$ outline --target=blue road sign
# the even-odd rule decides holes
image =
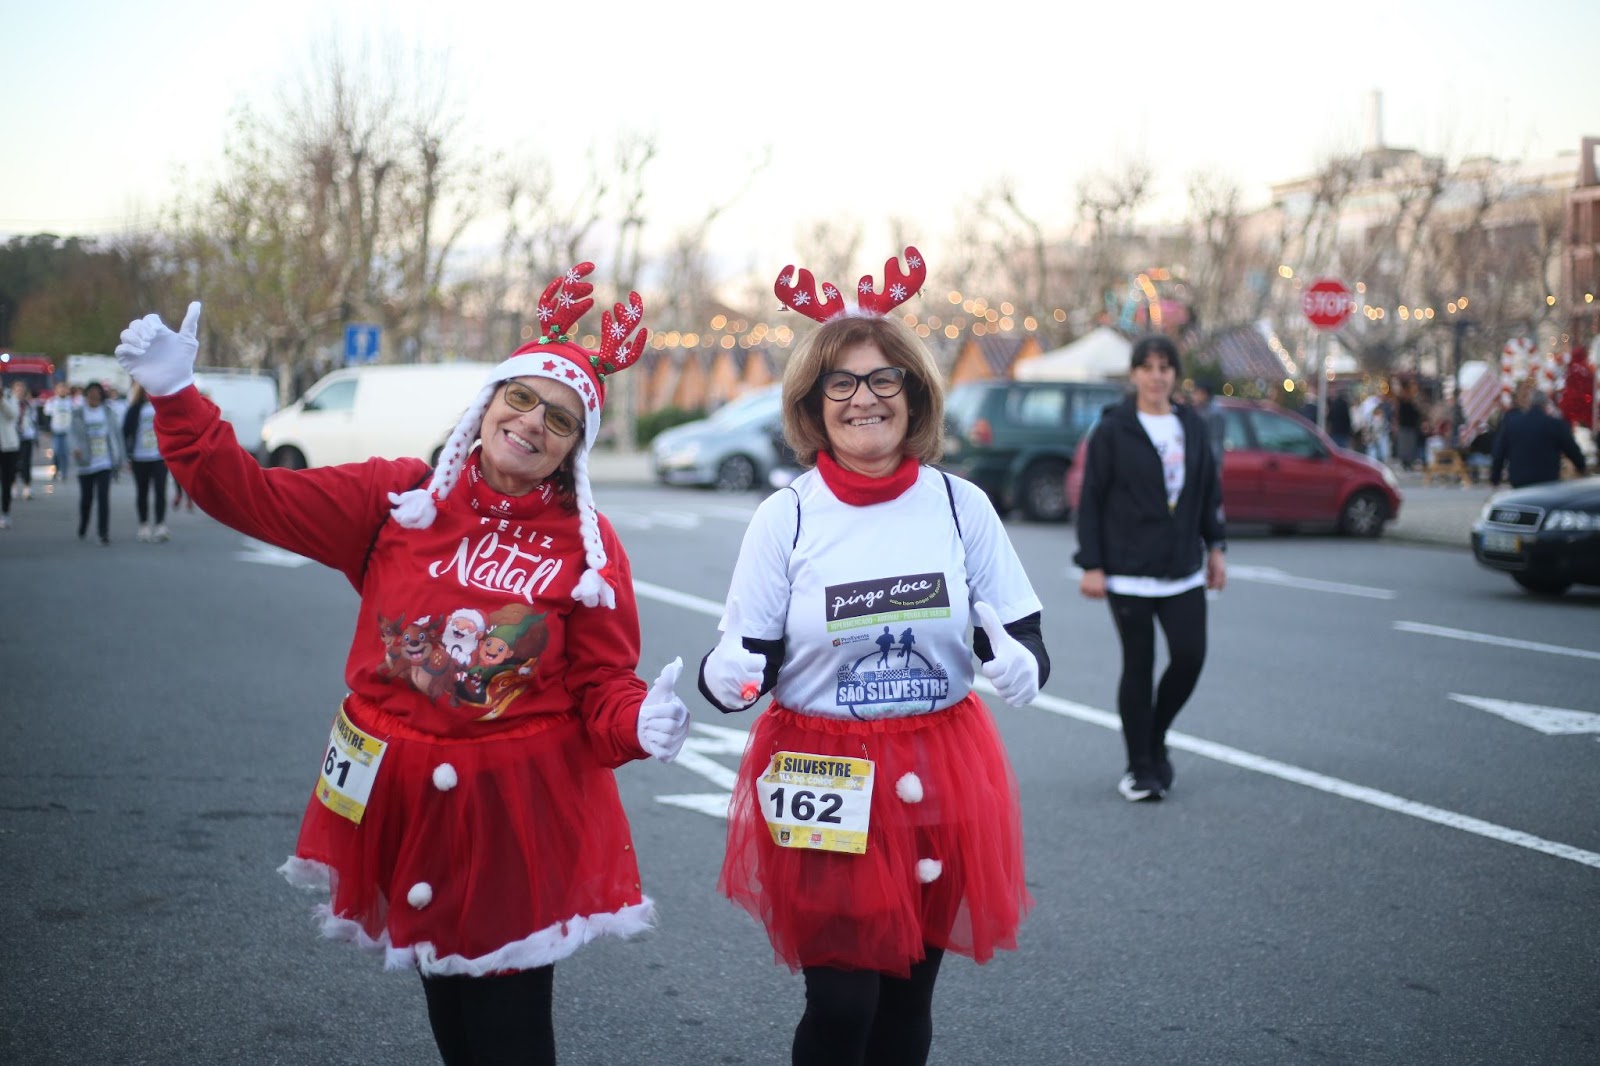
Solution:
[[[375,324],[357,323],[350,323],[345,326],[344,341],[344,358],[346,364],[371,363],[377,360],[380,348],[381,327]]]

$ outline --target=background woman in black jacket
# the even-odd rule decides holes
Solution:
[[[1134,395],[1105,412],[1089,440],[1076,523],[1079,547],[1075,560],[1084,572],[1079,587],[1084,597],[1108,599],[1124,653],[1118,700],[1128,762],[1118,790],[1128,801],[1159,800],[1172,785],[1173,773],[1165,743],[1166,732],[1195,687],[1204,661],[1206,638],[1206,588],[1221,590],[1226,581],[1224,527],[1219,466],[1209,442],[1206,422],[1190,407],[1172,404],[1171,397],[1181,362],[1172,340],[1160,335],[1141,338],[1132,349],[1130,364]],[[1156,621],[1166,637],[1170,663],[1152,692]]]

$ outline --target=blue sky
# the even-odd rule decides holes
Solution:
[[[920,4],[847,16],[840,5],[760,5],[743,2],[575,4],[346,0],[332,17],[324,0],[149,0],[141,4],[65,0],[9,5],[0,22],[13,101],[0,115],[0,141],[11,150],[0,172],[0,232],[113,232],[154,211],[176,185],[215,170],[231,108],[245,101],[265,108],[321,38],[416,45],[445,56],[471,141],[487,149],[546,155],[569,183],[582,179],[584,146],[609,146],[622,130],[655,134],[661,147],[646,208],[658,239],[742,187],[749,160],[770,144],[773,161],[712,231],[712,243],[731,258],[781,267],[800,226],[819,219],[907,219],[933,236],[947,233],[959,208],[997,178],[1014,179],[1030,212],[1046,219],[1070,217],[1078,180],[1138,158],[1154,168],[1164,211],[1180,211],[1186,177],[1204,169],[1232,176],[1258,201],[1270,183],[1301,175],[1330,153],[1361,146],[1367,93],[1382,90],[1385,142],[1444,154],[1536,158],[1576,149],[1582,134],[1600,135],[1600,78],[1591,48],[1600,37],[1600,4],[1568,0],[1512,5],[1486,0],[1398,0],[1383,7],[1252,2],[1108,4],[1089,11],[1022,0]],[[868,270],[893,249],[871,254]]]

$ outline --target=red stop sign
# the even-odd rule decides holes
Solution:
[[[1352,313],[1352,302],[1349,290],[1342,281],[1332,278],[1319,278],[1303,291],[1301,300],[1303,312],[1309,321],[1319,330],[1331,330],[1341,327]]]

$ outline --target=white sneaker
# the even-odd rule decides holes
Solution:
[[[10,520],[8,516],[0,515],[0,530],[10,529]]]
[[[31,500],[33,496],[31,489],[31,485],[25,485],[22,489],[21,498],[25,500]]]
[[[141,524],[138,529],[137,538],[138,542],[148,543],[152,541],[151,527],[147,524]]]
[[[170,538],[170,533],[168,527],[164,524],[160,524],[155,527],[154,534],[154,540],[158,542],[167,542]]]

